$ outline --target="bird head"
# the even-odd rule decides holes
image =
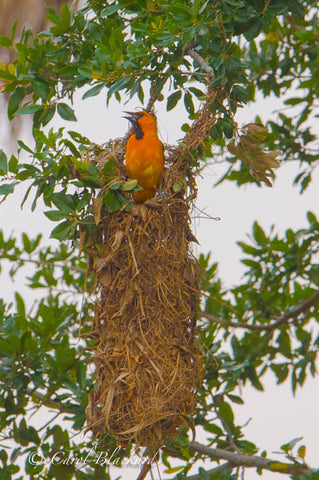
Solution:
[[[135,112],[123,112],[127,115],[123,117],[127,119],[132,123],[133,129],[137,139],[143,138],[145,132],[157,133],[157,129],[156,120],[155,116],[148,112],[143,110]]]

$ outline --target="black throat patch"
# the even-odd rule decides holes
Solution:
[[[141,140],[143,138],[144,134],[144,133],[141,127],[137,121],[133,123],[133,129],[137,140]]]

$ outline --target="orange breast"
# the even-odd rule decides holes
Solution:
[[[160,178],[164,165],[164,157],[163,146],[162,144],[156,135],[145,133],[142,139],[137,140],[135,134],[134,134],[129,138],[126,149],[126,170],[130,179],[137,179],[140,186],[147,190],[154,190],[153,197],[155,194],[155,190],[159,187]]]

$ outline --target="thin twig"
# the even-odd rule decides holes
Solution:
[[[233,467],[252,467],[296,476],[306,475],[311,472],[316,471],[305,464],[290,464],[263,457],[241,453],[237,453],[217,448],[216,449],[208,447],[197,442],[193,442],[188,448],[192,452],[200,453],[213,459],[220,459],[227,460]]]
[[[54,267],[63,269],[66,265],[62,263],[60,264],[55,262],[55,263],[48,261],[39,260],[28,258],[19,258],[15,261],[18,263],[19,268],[23,267],[25,263],[30,263],[38,266],[39,267]],[[77,267],[75,266],[71,266],[70,269],[76,272],[82,273],[86,272],[86,269]],[[1,254],[0,259],[9,260],[7,256],[2,256]]]
[[[144,456],[147,452],[148,454],[148,458],[145,463],[144,463],[140,472],[136,480],[144,480],[148,473],[151,472],[152,479],[153,477],[151,469],[152,469],[153,463],[152,459],[154,459],[158,454],[153,452],[155,451],[152,449],[146,449],[144,453]]]
[[[59,410],[53,417],[40,428],[39,427],[38,432],[41,432],[43,430],[57,418],[61,413]]]
[[[37,400],[39,400],[42,404],[43,405],[48,408],[58,409],[61,413],[66,413],[72,411],[72,405],[68,406],[59,401],[51,400],[48,396],[41,393],[37,391],[35,391],[30,388],[28,388],[27,390],[26,388],[26,393],[31,396],[35,396]],[[70,409],[69,407],[71,407],[71,411]]]
[[[215,398],[214,401],[214,410],[218,418],[222,424],[226,432],[228,437],[228,441],[230,448],[234,451],[239,453],[240,450],[238,448],[235,442],[235,439],[231,430],[228,424],[224,419],[219,413],[217,408],[216,405]]]
[[[310,298],[303,302],[298,306],[293,309],[288,310],[280,317],[275,321],[268,324],[262,325],[248,324],[244,322],[238,321],[230,321],[205,312],[200,312],[200,316],[209,320],[209,321],[230,327],[238,328],[242,328],[247,330],[256,331],[272,331],[287,323],[292,319],[296,319],[299,315],[304,314],[313,307],[319,302],[319,290],[316,290],[314,294]]]
[[[150,463],[145,463],[142,468],[136,480],[144,480],[147,475],[150,471],[152,467],[152,464]]]

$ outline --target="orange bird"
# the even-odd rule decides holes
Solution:
[[[143,189],[134,193],[134,197],[137,202],[142,203],[154,197],[159,186],[161,174],[164,167],[164,151],[163,146],[157,135],[157,125],[155,116],[143,110],[136,112],[125,112],[128,116],[124,117],[132,123],[134,133],[129,137],[126,148],[126,171],[130,179],[136,179],[138,183]]]

